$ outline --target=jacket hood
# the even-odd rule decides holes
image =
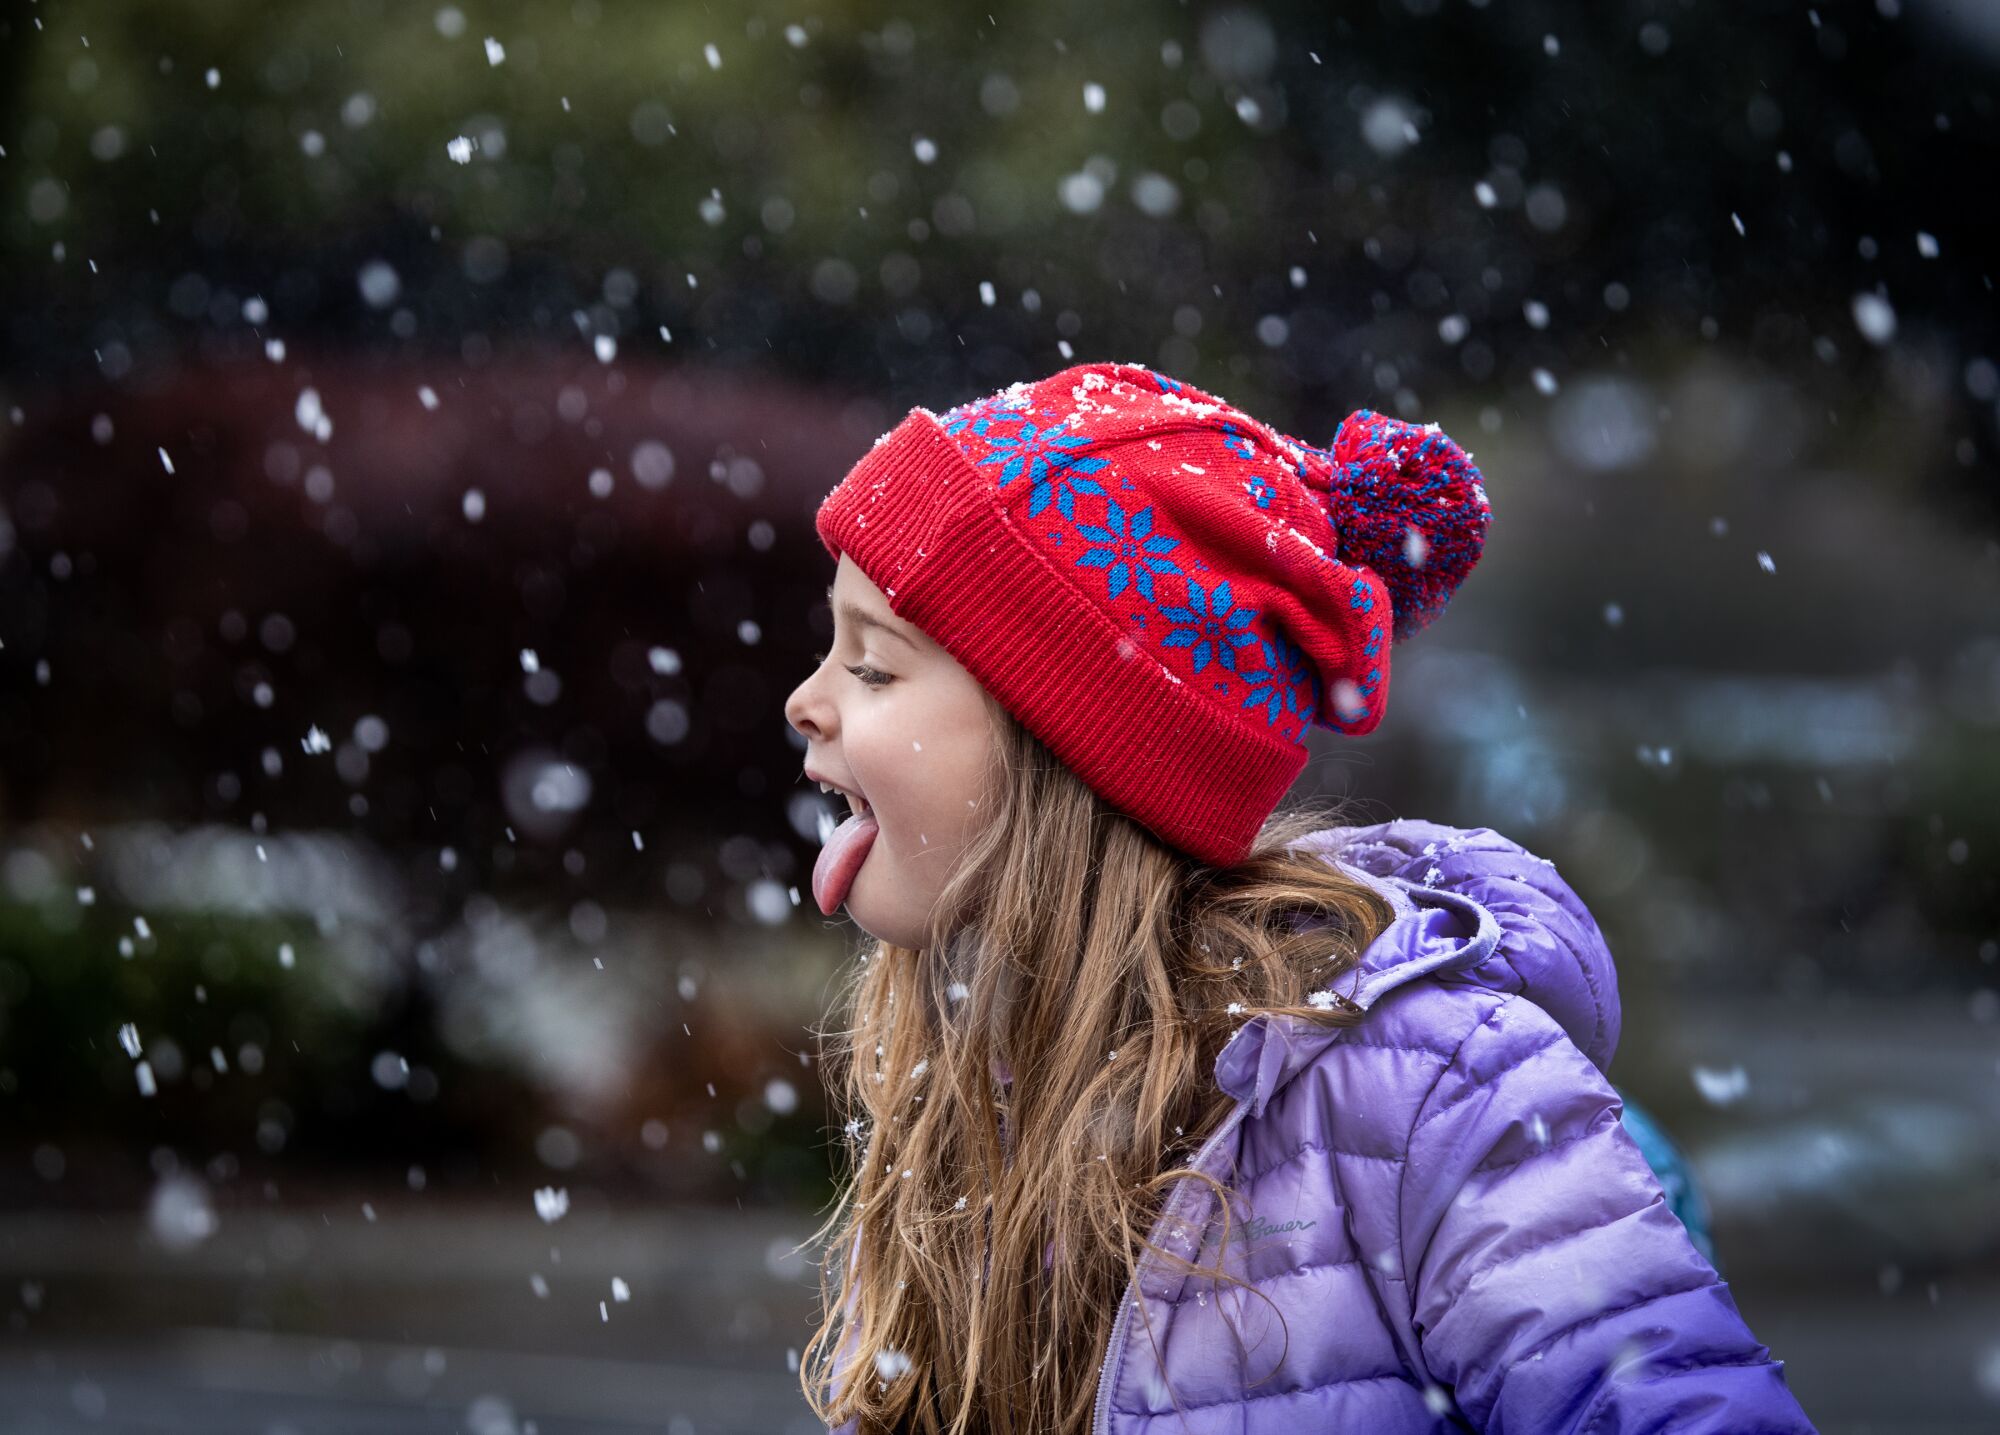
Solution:
[[[1621,1026],[1614,962],[1592,915],[1550,863],[1489,828],[1464,829],[1408,818],[1372,826],[1323,829],[1293,844],[1293,850],[1311,851],[1370,885],[1392,905],[1396,917],[1365,950],[1357,969],[1341,978],[1335,989],[1365,1010],[1406,983],[1429,977],[1523,996],[1552,1016],[1600,1071],[1608,1069]],[[1339,1036],[1342,1029],[1268,1012],[1246,1021],[1219,1053],[1214,1070],[1219,1087],[1260,1117],[1274,1094]]]

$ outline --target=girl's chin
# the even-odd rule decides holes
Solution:
[[[855,926],[873,940],[920,950],[924,943],[921,937],[907,931],[890,916],[873,907],[866,888],[872,885],[865,880],[866,864],[863,873],[858,875],[843,903],[843,909]]]

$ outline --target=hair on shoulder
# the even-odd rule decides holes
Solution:
[[[1206,1181],[1231,1219],[1226,1191],[1185,1165],[1233,1106],[1213,1082],[1215,1056],[1241,1022],[1266,1011],[1330,1025],[1352,1025],[1359,1011],[1308,997],[1338,986],[1394,913],[1374,890],[1300,842],[1314,832],[1348,825],[1351,804],[1316,802],[1274,812],[1242,862],[1213,868],[1171,847],[1101,799],[989,696],[997,740],[981,801],[990,809],[938,899],[924,950],[870,941],[844,979],[822,1038],[822,1062],[847,1166],[832,1210],[809,1242],[822,1248],[822,1314],[799,1365],[803,1392],[818,1418],[867,1432],[1088,1432],[1099,1363],[1121,1297],[1167,1194],[1182,1177]],[[1242,1282],[1159,1251],[1200,1278]]]

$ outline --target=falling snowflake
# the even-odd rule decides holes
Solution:
[[[1857,293],[1852,300],[1853,320],[1865,339],[1877,345],[1887,344],[1895,335],[1897,327],[1897,315],[1891,303],[1885,296],[1873,293]]]
[[[306,387],[299,394],[295,404],[295,419],[301,428],[324,443],[332,434],[332,420],[325,411],[318,391],[312,387]]]
[[[1699,1094],[1713,1106],[1726,1106],[1739,1100],[1748,1094],[1749,1082],[1747,1072],[1740,1064],[1724,1070],[1696,1066],[1691,1070],[1691,1075]]]

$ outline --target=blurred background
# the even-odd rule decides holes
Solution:
[[[872,439],[918,402],[937,409],[1081,359],[1155,363],[1320,446],[1355,408],[1444,425],[1481,466],[1496,513],[1485,557],[1444,620],[1397,652],[1388,719],[1359,741],[1318,732],[1301,795],[1346,796],[1359,814],[1494,827],[1552,860],[1595,911],[1619,960],[1627,1027],[1613,1076],[1683,1143],[1715,1212],[1721,1269],[1824,1431],[2000,1429],[2000,356],[1993,289],[2000,4],[1380,0],[1370,5],[764,3],[15,2],[0,9],[0,1430],[814,1432],[796,1384],[834,1168],[815,1034],[859,933],[821,917],[805,889],[825,807],[780,706],[830,632],[813,508]]]

